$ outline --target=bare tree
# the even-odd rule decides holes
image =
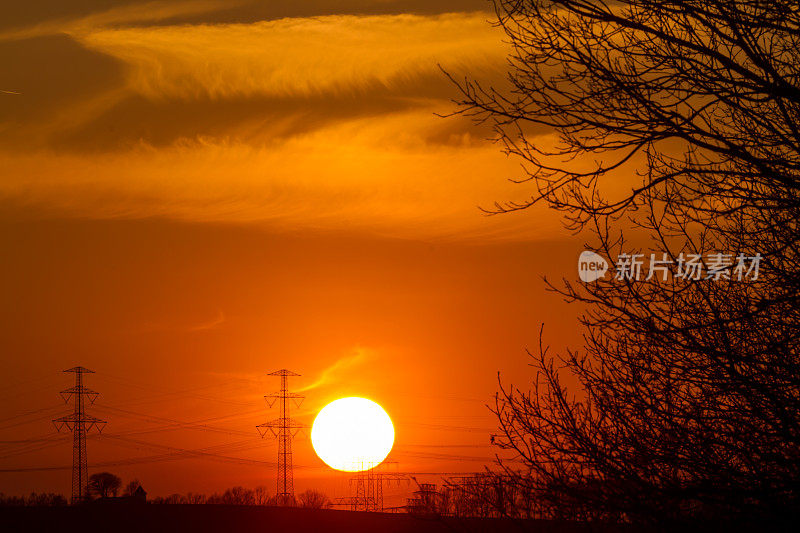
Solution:
[[[122,483],[121,479],[117,476],[108,472],[101,472],[90,476],[88,485],[89,493],[100,498],[116,497]]]
[[[31,506],[67,506],[67,499],[61,494],[49,493],[38,493],[32,492],[26,500],[26,505]]]
[[[270,499],[268,488],[264,486],[257,486],[253,491],[254,501],[255,505],[269,505],[271,498]]]
[[[222,495],[216,493],[208,497],[205,503],[214,504],[237,505],[255,505],[256,503],[254,490],[239,486],[238,486],[227,489]]]
[[[125,487],[123,491],[123,496],[133,496],[138,488],[142,486],[138,479],[134,479],[129,482]]]
[[[316,490],[309,489],[297,495],[297,500],[300,506],[304,508],[321,509],[326,508],[330,506],[329,498],[324,494]]]
[[[220,495],[214,495],[208,498],[203,494],[189,492],[186,495],[175,493],[165,497],[157,497],[153,499],[153,503],[158,504],[189,504],[196,505],[209,503],[210,504],[215,504],[222,503]]]
[[[27,497],[22,497],[6,496],[0,492],[0,507],[32,506],[41,507],[54,507],[67,505],[67,500],[62,494],[48,493],[37,493],[33,492]]]
[[[186,496],[186,503],[195,505],[200,504],[204,504],[207,502],[207,498],[204,494],[200,493],[195,493],[189,492]]]
[[[186,496],[176,493],[170,495],[165,497],[158,497],[154,499],[154,504],[165,504],[172,505],[185,504],[189,503]]]
[[[505,151],[526,163],[526,174],[518,181],[532,188],[528,201],[495,204],[489,214],[521,210],[541,202],[561,211],[569,227],[591,239],[590,247],[610,258],[637,253],[683,267],[687,256],[699,256],[701,276],[659,276],[638,280],[624,274],[589,284],[549,285],[570,300],[583,302],[584,349],[552,357],[543,344],[533,357],[537,372],[532,390],[502,385],[496,408],[501,428],[496,443],[517,453],[517,462],[503,464],[504,474],[554,514],[567,510],[572,517],[640,521],[773,518],[788,516],[798,511],[797,481],[800,477],[800,330],[798,221],[800,209],[800,15],[795,2],[604,0],[497,0],[498,21],[511,45],[509,88],[488,89],[469,79],[462,83],[461,113],[492,124]],[[762,258],[759,276],[736,276],[734,266],[717,276],[708,257],[716,253],[735,258]]]

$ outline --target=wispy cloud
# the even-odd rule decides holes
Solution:
[[[0,41],[27,39],[58,34],[80,34],[115,25],[137,23],[149,23],[167,20],[177,17],[211,12],[243,4],[245,0],[181,0],[175,1],[164,0],[148,2],[134,3],[81,15],[51,19],[35,24],[0,32]]]
[[[222,310],[218,310],[217,315],[213,318],[192,324],[178,324],[150,323],[145,325],[144,330],[147,331],[173,331],[196,332],[216,329],[227,321],[226,316]]]
[[[368,362],[375,357],[374,352],[362,347],[355,347],[351,353],[340,358],[333,364],[323,370],[315,381],[308,385],[298,390],[298,392],[304,392],[318,388],[333,383],[342,378],[343,373]]]
[[[485,218],[476,207],[496,199],[515,198],[526,192],[503,178],[519,176],[517,163],[507,159],[492,145],[430,145],[425,138],[425,130],[441,122],[429,109],[385,116],[380,120],[365,118],[339,123],[273,144],[254,145],[217,139],[200,139],[158,148],[142,145],[130,151],[88,155],[44,152],[18,154],[0,152],[0,162],[9,177],[0,183],[0,196],[63,215],[96,218],[127,218],[160,217],[191,221],[263,224],[275,229],[295,229],[361,231],[403,238],[536,238],[559,226],[555,215],[531,225],[529,215]]]
[[[64,30],[95,56],[114,59],[112,67],[121,67],[120,76],[106,79],[107,87],[53,102],[48,113],[0,125],[29,145],[0,148],[0,162],[9,177],[0,183],[0,198],[36,210],[86,218],[131,218],[160,217],[197,222],[255,224],[279,230],[357,231],[403,238],[444,239],[530,239],[544,236],[559,223],[556,216],[538,218],[534,225],[527,216],[484,218],[476,207],[498,200],[524,199],[529,193],[505,179],[519,177],[519,167],[481,139],[487,133],[433,116],[453,108],[444,95],[439,63],[455,71],[464,66],[477,73],[499,72],[507,50],[497,29],[486,23],[486,13],[455,13],[440,15],[336,15],[313,18],[294,18],[243,24],[210,24],[116,27],[112,22],[144,17],[141,6],[82,19]],[[186,2],[181,9],[211,9],[212,2]],[[168,16],[171,8],[156,2],[153,16]]]
[[[202,331],[215,329],[222,325],[227,320],[225,315],[222,310],[218,310],[216,317],[210,320],[206,321],[193,325],[186,327],[187,331]]]
[[[106,29],[72,33],[84,46],[120,59],[129,66],[129,82],[132,89],[150,98],[217,98],[249,96],[258,94],[280,96],[368,90],[376,84],[388,86],[438,69],[438,62],[454,68],[469,66],[479,69],[501,64],[506,52],[499,31],[487,23],[485,12],[428,16],[402,15],[367,16],[329,16],[314,18],[293,18],[247,24],[192,25]]]

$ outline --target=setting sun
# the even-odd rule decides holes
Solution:
[[[348,397],[333,401],[321,410],[314,421],[311,433],[312,444],[316,453],[323,461],[334,469],[351,472],[369,469],[381,463],[391,450],[394,440],[394,429],[391,419],[380,405],[368,399],[356,397]]]

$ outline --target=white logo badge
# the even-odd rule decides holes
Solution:
[[[579,255],[578,266],[578,271],[580,279],[584,282],[588,283],[593,282],[604,276],[608,269],[608,263],[602,256],[592,251],[584,251]]]

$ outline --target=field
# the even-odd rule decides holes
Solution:
[[[149,505],[94,505],[82,507],[21,507],[0,509],[0,531],[5,533],[30,532],[79,532],[128,533],[138,532],[157,533],[228,533],[251,532],[344,533],[356,532],[397,533],[518,532],[523,530],[542,532],[563,532],[602,531],[606,528],[589,528],[583,525],[542,521],[522,523],[493,519],[447,519],[413,516],[406,514],[368,513],[351,511],[216,505]]]

